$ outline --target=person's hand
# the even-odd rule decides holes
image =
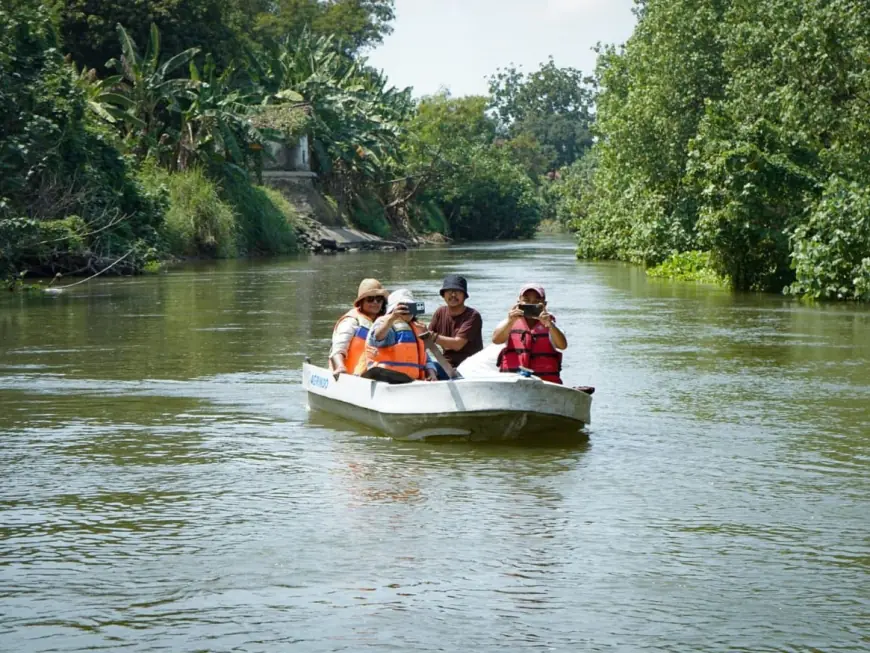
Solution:
[[[513,321],[524,316],[524,312],[519,306],[519,304],[515,304],[510,310],[508,314],[508,318]]]
[[[394,324],[398,321],[410,322],[411,318],[411,315],[406,306],[400,304],[390,315],[389,319],[391,324]]]
[[[543,307],[538,319],[547,329],[551,328],[552,324],[552,317],[547,311],[546,307]]]
[[[427,379],[425,380],[432,382],[432,381],[436,381],[438,380],[436,371],[432,369],[427,369],[426,376],[427,374]]]
[[[333,372],[333,377],[337,382],[339,377],[341,373],[347,373],[344,357],[339,354],[337,354],[331,358],[330,361]]]

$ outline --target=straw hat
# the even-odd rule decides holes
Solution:
[[[367,278],[360,283],[358,290],[358,295],[354,303],[357,307],[366,297],[382,297],[386,300],[389,295],[389,293],[377,279]]]

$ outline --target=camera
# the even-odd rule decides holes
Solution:
[[[538,317],[541,313],[543,309],[543,304],[519,304],[518,307],[522,310],[525,317]]]
[[[404,302],[399,305],[404,307],[408,312],[412,318],[425,313],[425,302]]]

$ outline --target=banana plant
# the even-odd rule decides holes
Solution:
[[[125,94],[118,92],[118,87],[124,77],[120,75],[111,76],[103,79],[98,78],[95,70],[84,67],[79,72],[75,63],[69,63],[70,71],[75,83],[83,91],[87,106],[98,117],[112,125],[122,124],[129,127],[145,128],[145,123],[130,111],[134,105],[131,99]]]
[[[324,171],[329,172],[332,166],[340,161],[351,169],[358,170],[369,176],[377,176],[380,158],[395,156],[398,152],[398,137],[402,123],[413,109],[409,92],[386,87],[386,80],[378,73],[342,55],[331,37],[316,37],[306,32],[298,40],[287,44],[271,68],[280,76],[277,85],[281,90],[291,88],[305,97],[312,105],[313,126],[312,131],[313,145]]]
[[[134,41],[121,24],[116,26],[121,46],[122,54],[120,59],[110,59],[106,67],[118,70],[120,79],[117,88],[117,93],[125,96],[130,106],[129,110],[138,121],[127,125],[126,138],[143,157],[161,140],[165,140],[164,133],[168,118],[168,112],[180,110],[178,99],[195,85],[190,79],[172,77],[174,72],[192,60],[200,48],[190,48],[161,63],[160,52],[160,34],[155,24],[151,25],[149,44],[144,55],[140,54]]]
[[[315,168],[343,210],[352,212],[355,205],[377,201],[386,207],[401,158],[401,140],[405,126],[415,109],[410,89],[400,90],[389,86],[385,77],[361,60],[356,61],[341,52],[333,38],[313,35],[306,31],[300,37],[277,46],[265,54],[253,55],[247,68],[266,103],[277,102],[289,93],[299,94],[293,98],[303,98],[309,111],[308,132]]]
[[[252,93],[241,90],[233,85],[233,79],[238,71],[235,65],[230,65],[219,75],[213,58],[209,53],[201,71],[192,60],[189,65],[191,86],[184,94],[187,103],[180,112],[181,118],[180,136],[177,143],[173,165],[179,169],[186,169],[193,163],[226,163],[244,168],[251,158],[252,151],[259,151],[266,137],[280,138],[274,134],[265,134],[251,123],[250,116],[256,102]]]

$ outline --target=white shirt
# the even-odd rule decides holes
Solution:
[[[357,319],[348,317],[344,319],[339,323],[332,336],[332,343],[329,355],[330,360],[335,354],[341,354],[346,356],[350,343],[359,324]]]

